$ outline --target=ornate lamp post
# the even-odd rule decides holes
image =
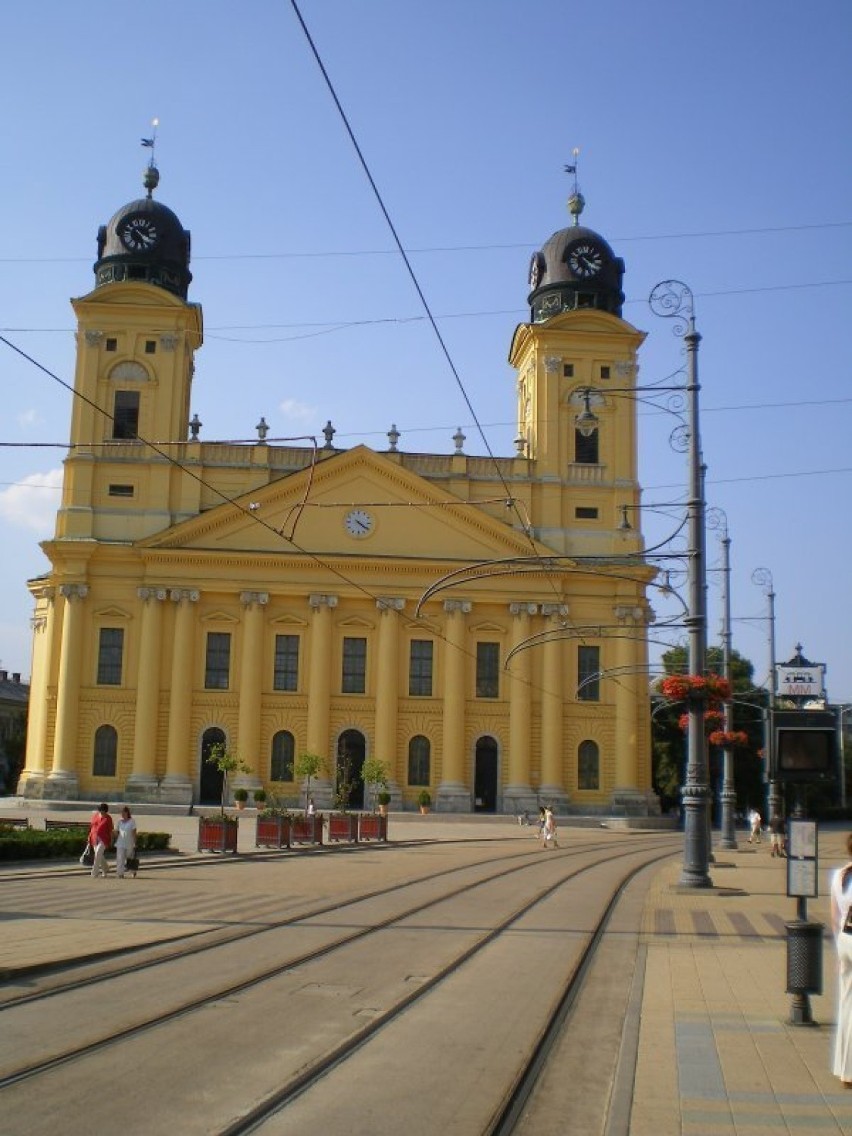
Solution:
[[[699,390],[697,356],[701,337],[695,326],[693,297],[690,289],[682,282],[670,280],[656,285],[649,298],[650,309],[661,318],[676,318],[675,333],[683,337],[687,355],[688,462],[689,469],[688,508],[688,614],[685,621],[689,639],[689,670],[692,675],[702,675],[705,669],[706,655],[706,549],[705,508],[699,423]],[[679,885],[692,888],[703,888],[713,886],[708,870],[710,835],[708,804],[709,800],[707,747],[704,728],[706,697],[703,690],[691,688],[688,698],[688,753],[686,774],[682,797],[684,812],[684,859]]]
[[[754,570],[751,577],[754,584],[764,588],[768,603],[768,632],[769,654],[768,704],[764,716],[764,752],[768,771],[774,770],[774,756],[771,751],[772,738],[770,711],[774,707],[776,664],[775,619],[775,595],[772,573],[768,568],[760,567]],[[781,815],[782,802],[778,782],[770,777],[768,795],[768,816]]]
[[[731,682],[731,643],[732,637],[731,622],[730,583],[731,570],[730,563],[730,538],[727,525],[727,517],[723,510],[715,507],[708,512],[708,521],[712,527],[720,527],[722,534],[721,541],[723,553],[722,577],[723,581],[723,618],[722,637],[723,659],[723,677]],[[728,850],[736,850],[737,846],[734,814],[736,801],[734,774],[734,757],[731,745],[728,741],[723,748],[723,778],[720,796],[721,806],[721,829],[719,847]],[[732,708],[730,700],[724,703],[723,730],[729,739],[733,729]]]

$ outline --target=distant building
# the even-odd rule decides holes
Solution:
[[[578,224],[582,200],[571,198],[576,223],[554,234],[532,258],[529,280],[530,321],[517,327],[509,353],[517,408],[516,454],[497,458],[467,455],[460,430],[445,453],[406,452],[392,426],[387,449],[336,449],[330,421],[321,447],[267,444],[265,418],[251,441],[204,442],[191,395],[196,353],[203,341],[202,309],[188,297],[190,238],[175,215],[152,196],[159,176],[152,166],[146,174],[147,196],[122,207],[99,232],[94,291],[72,302],[79,326],[71,437],[55,536],[42,544],[52,570],[28,584],[35,602],[32,700],[23,791],[30,796],[216,802],[222,777],[204,758],[217,741],[237,751],[251,769],[233,782],[297,799],[294,758],[304,751],[321,755],[327,768],[315,787],[316,804],[328,804],[341,777],[355,781],[355,805],[364,791],[357,775],[366,756],[388,763],[393,807],[412,805],[426,786],[438,811],[517,811],[545,800],[565,811],[657,811],[651,776],[646,626],[653,617],[644,592],[653,572],[635,564],[641,550],[635,386],[642,333],[621,318],[623,263],[600,235]],[[405,405],[405,371],[400,360],[400,411]],[[449,579],[422,607],[423,593]]]
[[[16,788],[9,781],[11,771],[16,762],[17,747],[26,729],[27,716],[30,688],[29,684],[22,682],[20,673],[0,670],[0,793],[5,788],[8,793]]]

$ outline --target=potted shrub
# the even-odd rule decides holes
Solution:
[[[294,764],[294,776],[305,781],[305,812],[307,813],[309,803],[311,799],[310,790],[311,780],[326,768],[325,758],[317,754],[306,752],[298,756]]]
[[[254,802],[258,808],[262,807],[265,803],[267,798],[267,792],[262,788],[254,789],[253,796]]]
[[[198,850],[237,852],[238,826],[237,818],[226,817],[225,804],[227,799],[229,775],[239,772],[250,772],[250,768],[242,760],[236,752],[230,751],[224,743],[214,743],[205,759],[216,767],[223,775],[220,815],[216,817],[199,816]]]
[[[431,804],[431,793],[425,788],[420,790],[418,797],[418,802],[421,814],[425,815],[430,812]]]
[[[248,791],[244,788],[236,788],[233,794],[236,807],[240,810],[244,810],[248,797]]]
[[[377,795],[379,815],[387,818],[388,808],[391,798],[390,793],[385,790],[381,790]]]

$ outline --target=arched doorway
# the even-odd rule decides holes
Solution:
[[[201,758],[199,782],[199,803],[203,805],[221,805],[224,775],[217,767],[206,760],[215,744],[224,744],[226,740],[225,732],[217,727],[211,727],[204,732],[201,744]]]
[[[365,757],[366,742],[363,733],[354,729],[348,729],[341,734],[338,741],[336,768],[336,786],[337,792],[345,783],[350,786],[348,805],[352,808],[364,808],[364,786],[362,774]]]
[[[498,775],[498,747],[494,738],[485,736],[477,739],[475,754],[474,783],[474,812],[495,812],[497,807]]]

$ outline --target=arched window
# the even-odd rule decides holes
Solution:
[[[598,790],[600,786],[600,761],[598,745],[594,741],[586,740],[580,743],[578,750],[578,790]]]
[[[115,777],[117,764],[117,731],[112,725],[102,725],[95,731],[93,761],[93,776]]]
[[[295,740],[293,734],[288,731],[284,730],[278,732],[273,736],[271,752],[271,765],[270,780],[275,781],[292,781],[294,776],[294,762]]]
[[[429,786],[430,782],[430,742],[425,736],[417,735],[410,739],[408,750],[408,781],[409,785]]]

